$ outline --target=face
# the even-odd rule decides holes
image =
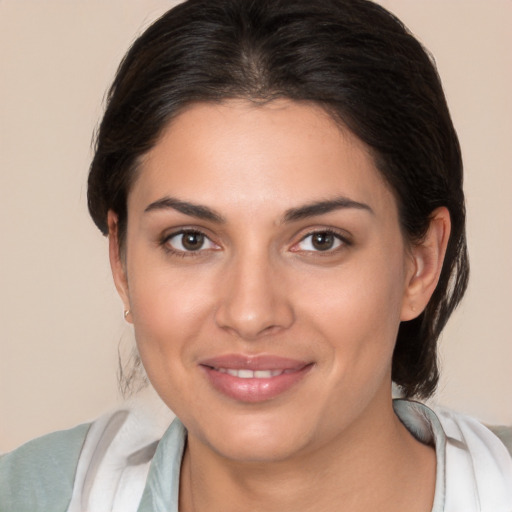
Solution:
[[[152,385],[189,430],[189,439],[225,457],[238,460],[280,460],[325,447],[352,431],[364,429],[391,408],[390,396],[392,355],[399,322],[406,314],[409,282],[416,268],[401,234],[394,197],[380,176],[366,147],[351,132],[339,128],[320,107],[281,100],[262,106],[234,100],[219,104],[197,104],[175,118],[143,161],[128,199],[128,223],[124,264],[114,263],[114,274],[124,302],[130,309],[140,353]]]

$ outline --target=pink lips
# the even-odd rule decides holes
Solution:
[[[272,399],[291,388],[303,378],[314,365],[308,362],[268,355],[248,356],[233,354],[213,358],[201,361],[200,366],[204,371],[209,381],[216,390],[233,399],[244,402],[254,403]]]

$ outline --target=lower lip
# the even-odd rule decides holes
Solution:
[[[216,390],[229,397],[238,401],[252,403],[261,402],[275,398],[287,391],[298,383],[309,371],[313,365],[309,364],[295,371],[268,378],[241,378],[230,375],[226,373],[222,373],[208,366],[200,365],[205,372],[210,382]]]

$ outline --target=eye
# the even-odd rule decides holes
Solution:
[[[175,233],[169,236],[164,240],[164,244],[170,248],[174,252],[179,252],[183,253],[190,252],[197,252],[203,250],[207,250],[218,249],[218,246],[214,243],[204,234],[198,231],[192,230],[184,230],[177,233]]]
[[[293,251],[306,251],[323,252],[336,250],[343,245],[349,245],[345,239],[338,234],[328,230],[317,231],[307,235],[297,244],[293,247]]]

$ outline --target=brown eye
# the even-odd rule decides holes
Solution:
[[[186,250],[193,251],[201,249],[204,243],[204,235],[200,233],[194,232],[184,233],[182,236],[182,245]]]
[[[166,244],[168,244],[173,251],[182,253],[191,252],[197,252],[201,250],[218,249],[218,246],[211,241],[206,235],[198,231],[182,231],[171,236],[166,240]]]
[[[350,245],[342,236],[330,231],[318,231],[309,234],[302,239],[294,248],[295,251],[310,252],[323,252],[335,250],[344,245]]]
[[[334,245],[335,241],[335,237],[332,233],[320,232],[321,233],[316,233],[312,235],[311,244],[316,250],[323,251],[331,249]]]

